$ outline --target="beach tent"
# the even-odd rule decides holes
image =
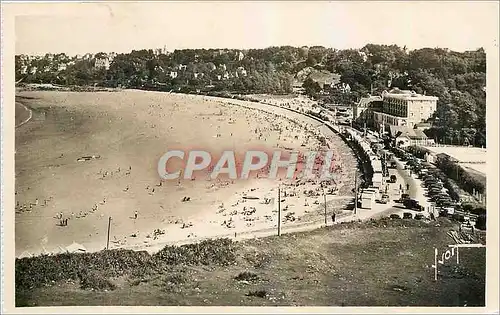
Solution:
[[[58,254],[62,254],[67,252],[67,250],[59,246],[58,247],[58,248],[53,250],[52,253],[52,254],[56,255]]]
[[[66,251],[69,253],[79,253],[86,252],[86,248],[82,245],[75,242],[72,243],[72,244],[66,247]]]
[[[28,251],[23,251],[17,258],[19,259],[32,257],[34,255]]]

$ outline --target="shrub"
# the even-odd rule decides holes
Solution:
[[[227,265],[232,264],[236,260],[235,247],[230,239],[206,240],[200,243],[180,246],[167,246],[159,252],[153,256],[144,251],[138,252],[130,250],[107,250],[93,253],[71,254],[67,253],[55,255],[44,255],[35,257],[16,259],[15,266],[16,290],[28,290],[66,280],[81,281],[84,287],[99,289],[111,289],[112,287],[105,279],[126,275],[142,277],[163,271],[168,265],[183,264],[191,265],[202,264],[206,265],[210,264]],[[92,279],[96,280],[96,284],[92,285]]]
[[[486,230],[486,215],[484,214],[480,215],[479,215],[476,221],[475,227],[482,230]]]
[[[164,279],[163,279],[165,283],[168,283],[177,285],[184,284],[187,280],[186,276],[184,274],[180,273],[175,273],[167,275]]]
[[[486,208],[482,206],[479,206],[471,210],[471,213],[478,215],[486,215]]]
[[[249,282],[258,280],[259,278],[257,274],[250,272],[246,271],[238,274],[234,279],[238,281],[249,281]]]
[[[265,298],[267,296],[267,292],[264,290],[258,290],[254,291],[251,291],[246,294],[246,296],[253,296],[261,298]]]
[[[113,284],[110,280],[103,276],[100,272],[94,271],[81,271],[79,273],[80,283],[80,287],[85,290],[96,290],[101,291],[108,290],[112,290],[116,289],[116,285]]]
[[[219,239],[213,240],[205,240],[199,243],[184,245],[179,247],[175,246],[167,246],[153,256],[169,265],[183,264],[190,265],[202,264],[207,265],[211,264],[218,265],[230,265],[236,260],[235,251],[235,247],[231,239]]]

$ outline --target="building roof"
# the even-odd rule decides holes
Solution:
[[[371,97],[367,97],[361,98],[358,104],[358,107],[366,107],[371,103],[375,101],[382,101],[382,97],[378,96],[369,96]]]
[[[66,247],[66,249],[69,253],[82,252],[86,252],[86,248],[82,245],[78,243],[74,242],[72,244]]]
[[[406,99],[419,100],[438,100],[438,97],[418,94],[414,91],[408,90],[401,90],[397,88],[394,88],[388,92],[386,91],[383,92],[382,95],[383,98]]]
[[[397,126],[391,125],[390,128],[390,132],[392,136],[396,136],[396,134],[401,133],[398,137],[406,137],[413,140],[424,140],[428,138],[422,130],[416,129],[411,128],[403,126]]]
[[[415,127],[420,128],[430,128],[432,126],[431,123],[425,122],[422,122],[415,124]]]

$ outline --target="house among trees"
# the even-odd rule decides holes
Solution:
[[[419,129],[415,129],[404,126],[397,126],[391,125],[389,129],[391,137],[395,138],[396,144],[399,147],[404,147],[417,145],[418,146],[424,146],[433,145],[435,140],[429,139],[423,131]]]
[[[237,51],[239,52],[236,52],[236,57],[237,61],[242,61],[244,59],[244,55],[241,51]]]
[[[247,76],[247,72],[245,68],[241,66],[237,68],[235,75],[237,77],[241,76],[243,77]]]
[[[110,59],[109,61],[108,57],[100,57],[95,59],[95,68],[100,69],[102,69],[109,70],[110,66]]]
[[[116,55],[102,53],[71,57],[61,54],[47,54],[43,56],[15,55],[15,80],[22,83],[49,83],[63,85],[93,85],[111,87],[141,88],[147,85],[149,89],[174,90],[182,88],[186,91],[195,91],[200,86],[212,86],[209,81],[216,81],[215,88],[217,92],[230,91],[237,93],[282,93],[301,92],[326,103],[354,106],[361,99],[398,87],[382,95],[383,101],[371,104],[368,111],[359,106],[363,121],[373,122],[375,128],[387,128],[391,125],[405,125],[410,128],[424,129],[429,137],[443,143],[470,144],[477,146],[486,146],[486,55],[483,48],[472,51],[456,52],[438,48],[426,48],[409,51],[396,45],[380,45],[368,44],[361,49],[332,49],[319,46],[307,47],[271,47],[263,49],[182,49],[166,54],[166,49],[144,49]],[[166,86],[158,86],[158,82],[163,82]],[[432,122],[430,126],[421,123]]]
[[[340,87],[341,88],[339,88],[342,93],[349,93],[351,92],[351,88],[349,84],[343,82]]]

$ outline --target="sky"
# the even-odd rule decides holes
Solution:
[[[395,44],[412,49],[427,47],[439,47],[459,51],[470,50],[499,44],[494,41],[498,36],[498,2],[409,1],[405,2],[388,1],[360,2],[351,1],[335,2],[312,2],[308,1],[278,2],[262,1],[228,2],[186,2],[114,3],[81,3],[15,4],[15,20],[16,54],[26,54],[37,55],[63,52],[70,55],[101,52],[129,52],[134,49],[149,49],[166,47],[169,51],[185,48],[229,48],[244,49],[286,45],[297,46],[310,46],[319,45],[338,49],[361,48],[367,43],[382,44]]]

